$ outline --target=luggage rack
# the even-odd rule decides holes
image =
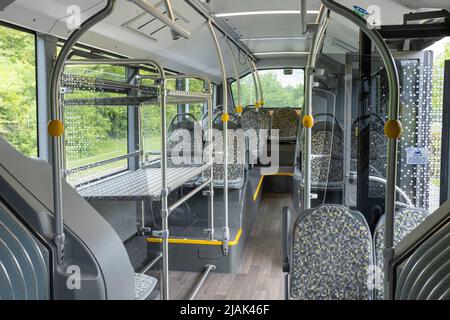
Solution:
[[[190,103],[207,103],[208,111],[212,115],[212,87],[209,78],[189,75],[167,75],[159,64],[149,59],[85,59],[81,60],[67,60],[63,65],[118,65],[136,68],[151,66],[156,70],[157,75],[134,75],[129,82],[104,79],[69,73],[61,74],[59,84],[60,102],[59,109],[62,116],[64,107],[90,106],[94,108],[101,106],[133,106],[138,107],[138,117],[141,122],[141,107],[159,106],[161,118],[161,153],[144,152],[143,140],[143,129],[137,127],[139,139],[138,149],[125,155],[76,168],[66,171],[64,157],[60,163],[66,176],[95,167],[121,160],[131,158],[139,158],[139,167],[135,170],[127,170],[77,186],[77,191],[87,200],[152,201],[161,201],[161,217],[162,223],[161,230],[151,230],[145,227],[145,212],[141,210],[141,233],[151,232],[152,236],[160,239],[162,243],[162,268],[161,277],[162,299],[169,299],[169,274],[168,251],[169,237],[168,218],[170,213],[203,189],[209,186],[209,219],[210,237],[214,234],[213,211],[213,190],[212,149],[208,148],[208,159],[204,165],[175,168],[168,168],[167,141],[166,109],[167,104]],[[210,179],[206,180],[172,204],[168,206],[168,197],[170,193],[196,177],[200,175],[210,169]],[[166,89],[166,80],[194,79],[203,81],[204,89],[200,92],[192,92]],[[128,94],[128,96],[66,99],[66,95],[76,91],[86,91]],[[145,159],[148,154],[159,154],[158,167],[154,166]],[[145,79],[153,80],[152,85],[145,85],[141,82]],[[207,140],[210,146],[212,142],[212,134],[207,134]],[[212,129],[212,116],[208,122],[208,129]],[[61,144],[62,156],[64,153],[64,144]]]
[[[161,194],[161,189],[162,181],[160,172],[161,168],[141,168],[134,171],[128,171],[110,178],[101,180],[97,182],[80,187],[77,191],[86,199],[91,200],[120,200],[124,201],[133,200],[146,200],[155,201],[160,200]],[[211,167],[209,164],[201,166],[195,167],[167,168],[167,187],[170,192],[183,185],[183,184],[196,177]],[[203,183],[209,183],[209,179]]]

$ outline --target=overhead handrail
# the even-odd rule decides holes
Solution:
[[[400,99],[399,92],[400,83],[395,61],[384,40],[378,32],[378,31],[369,27],[367,21],[346,7],[339,4],[332,0],[322,0],[322,3],[331,10],[343,16],[357,25],[374,43],[380,53],[388,75],[389,91],[388,118],[384,130],[385,134],[388,139],[387,154],[386,181],[385,216],[385,235],[384,244],[385,248],[384,257],[385,264],[384,275],[384,295],[386,299],[392,299],[392,280],[389,271],[391,262],[394,255],[394,250],[393,246],[394,240],[394,218],[396,194],[395,190],[397,174],[397,160],[398,140],[401,135],[402,130],[402,126],[399,120],[399,103]]]
[[[168,8],[166,7],[169,13],[169,17],[163,15],[160,11],[150,4],[145,0],[127,0],[133,3],[140,8],[146,12],[150,14],[160,21],[168,26],[172,31],[186,39],[189,39],[191,35],[189,31],[186,30],[180,26],[175,23],[173,13],[169,1],[165,0],[166,6],[168,3]]]
[[[223,241],[223,252],[226,256],[228,253],[228,245],[230,237],[229,223],[228,218],[228,123],[229,119],[228,108],[228,87],[226,71],[224,61],[219,42],[213,27],[211,20],[208,20],[208,25],[216,50],[219,63],[221,70],[222,77],[223,99],[223,112],[222,116],[223,128],[223,164],[224,186],[224,218]],[[210,115],[212,117],[211,112]]]
[[[235,74],[237,91],[237,105],[235,108],[236,112],[239,116],[243,113],[243,109],[241,101],[241,86],[239,72],[238,70],[236,58],[231,44],[227,37],[226,41],[229,47],[232,56],[233,68]]]
[[[328,16],[330,10],[326,10],[324,6],[321,6],[317,20],[319,22],[319,26],[313,37],[305,71],[305,89],[304,98],[305,104],[303,112],[303,117],[301,122],[304,132],[303,136],[304,140],[303,144],[304,148],[303,160],[303,183],[304,187],[303,200],[303,205],[302,203],[303,210],[309,209],[311,206],[311,144],[312,128],[314,124],[314,121],[312,113],[312,88],[314,75],[316,74],[316,68],[317,54],[322,43],[329,20]]]
[[[51,120],[48,125],[48,131],[52,139],[52,165],[53,187],[54,223],[55,233],[54,240],[57,250],[57,263],[62,264],[64,260],[64,248],[65,244],[64,223],[62,197],[62,182],[63,144],[62,140],[64,131],[62,106],[59,99],[60,81],[65,62],[72,48],[85,32],[93,26],[110,15],[115,6],[116,0],[108,0],[105,7],[82,23],[78,29],[74,30],[64,44],[57,58],[52,71],[49,90],[51,115]]]

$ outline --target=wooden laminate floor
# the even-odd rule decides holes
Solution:
[[[284,283],[282,269],[281,228],[281,222],[282,206],[292,206],[291,195],[278,193],[264,194],[258,216],[244,252],[244,259],[238,273],[219,273],[211,272],[197,295],[196,300],[208,299],[219,300],[242,299],[283,299]],[[187,299],[193,288],[201,276],[199,273],[170,271],[170,291],[171,299]]]

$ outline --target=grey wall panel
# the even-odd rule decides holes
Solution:
[[[89,201],[90,205],[104,218],[108,221],[117,233],[122,241],[124,241],[136,233],[137,230],[136,225],[136,217],[137,209],[136,202],[132,201]]]
[[[100,267],[105,283],[108,299],[134,299],[134,271],[131,265],[129,258],[120,238],[108,222],[100,215],[67,183],[63,183],[63,208],[65,224],[89,249]],[[0,137],[0,151],[1,156],[0,165],[12,176],[50,211],[53,211],[52,176],[50,167],[43,161],[26,157],[17,151]]]

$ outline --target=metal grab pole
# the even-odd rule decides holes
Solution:
[[[161,212],[162,226],[160,234],[162,241],[162,271],[161,275],[162,287],[162,300],[169,300],[169,261],[168,248],[169,244],[168,241],[169,237],[168,218],[169,215],[168,200],[169,191],[167,187],[167,134],[166,115],[167,117],[166,108],[167,102],[166,79],[164,73],[161,75],[160,90],[161,99],[160,97],[161,137]]]
[[[106,6],[101,10],[83,22],[79,28],[73,31],[63,46],[59,54],[52,71],[49,90],[51,114],[51,120],[49,123],[49,134],[52,135],[52,165],[53,187],[54,223],[55,235],[54,240],[57,250],[57,263],[60,264],[64,261],[64,249],[65,241],[63,212],[62,195],[62,156],[63,150],[62,137],[64,129],[62,121],[63,113],[61,102],[59,98],[60,92],[60,81],[66,59],[69,55],[71,50],[75,44],[81,37],[84,33],[97,23],[111,14],[115,6],[116,0],[108,0]]]
[[[211,96],[208,100],[208,130],[207,135],[208,133],[207,139],[209,151],[208,154],[208,161],[210,165],[210,173],[209,196],[209,238],[210,240],[214,239],[214,232],[215,234],[214,225],[214,177],[213,154],[212,155],[213,148],[212,144],[213,142],[212,138],[213,134],[212,123],[213,125],[212,104],[212,100]]]
[[[249,68],[251,72],[254,84],[255,90],[255,110],[258,111],[259,103],[259,95],[258,84],[254,70],[252,65],[250,61],[248,56],[246,56],[246,58]],[[258,108],[257,106],[258,104]]]
[[[208,20],[208,24],[215,46],[217,53],[218,59],[220,64],[222,76],[223,98],[223,113],[222,117],[223,125],[223,161],[224,171],[223,175],[224,183],[224,220],[223,251],[224,255],[228,255],[228,244],[230,237],[229,225],[228,216],[228,122],[229,118],[228,111],[228,92],[226,71],[224,61],[219,43],[212,24],[210,19]]]
[[[227,38],[227,41],[226,41],[229,47],[232,57],[233,65],[233,69],[235,74],[237,90],[237,97],[238,103],[236,109],[238,110],[238,114],[239,116],[242,112],[241,95],[241,86],[238,68],[237,65],[236,58],[231,45],[230,41]]]
[[[252,63],[254,68],[258,85],[259,89],[259,94],[260,100],[258,101],[261,108],[264,104],[263,91],[262,87],[261,82],[260,76],[258,70],[254,61],[250,62]]]
[[[369,28],[367,21],[353,12],[349,9],[331,0],[322,0],[322,3],[331,10],[345,17],[356,24],[375,44],[380,54],[387,71],[389,86],[388,120],[385,126],[385,133],[388,138],[387,155],[386,182],[385,217],[385,233],[384,244],[385,248],[384,257],[384,281],[385,299],[392,299],[390,268],[390,264],[393,258],[394,250],[393,246],[394,228],[394,217],[396,193],[397,163],[398,139],[401,134],[401,124],[399,121],[399,79],[395,61],[384,40],[378,32],[374,29]]]
[[[306,34],[307,30],[306,17],[307,9],[307,5],[306,0],[301,0],[300,3],[301,20],[301,33],[302,35]]]
[[[313,77],[316,72],[315,68],[317,59],[317,54],[322,43],[329,20],[328,17],[328,11],[321,7],[319,14],[318,21],[321,22],[319,28],[315,34],[313,39],[308,57],[307,66],[305,70],[305,105],[303,113],[303,120],[308,119],[312,119],[308,126],[303,126],[304,137],[303,171],[304,186],[303,201],[303,210],[309,209],[311,205],[311,135],[313,122],[312,113],[312,93]]]

